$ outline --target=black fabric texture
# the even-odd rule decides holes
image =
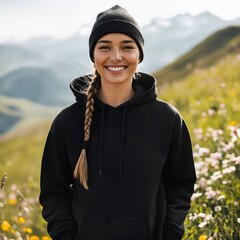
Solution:
[[[54,120],[50,129],[45,146],[42,162],[40,202],[43,207],[43,216],[48,223],[48,231],[53,240],[180,240],[184,233],[184,221],[190,206],[190,200],[196,179],[192,153],[191,141],[187,127],[179,112],[171,105],[157,98],[155,79],[151,76],[140,72],[137,79],[133,80],[132,86],[135,92],[134,96],[128,101],[116,107],[112,107],[95,97],[94,109],[89,142],[86,147],[88,166],[88,182],[89,190],[85,190],[79,182],[73,178],[73,172],[84,143],[84,120],[86,97],[83,90],[91,78],[91,75],[75,79],[70,86],[76,98],[76,103],[62,110]]]

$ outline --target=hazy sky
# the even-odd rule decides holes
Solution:
[[[150,19],[156,17],[164,19],[170,18],[178,14],[187,13],[196,15],[205,11],[209,11],[214,14],[226,20],[231,20],[240,17],[240,0],[163,0],[120,0],[118,1],[112,0],[30,0],[0,0],[0,43],[8,40],[15,41],[21,41],[33,37],[48,35],[58,37],[67,37],[78,31],[82,25],[93,22],[99,12],[111,7],[117,3],[127,9],[135,18],[139,23],[142,26],[148,23]]]

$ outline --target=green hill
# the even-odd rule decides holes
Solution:
[[[155,73],[158,84],[159,97],[171,103],[178,108],[186,120],[193,135],[194,129],[201,128],[206,129],[210,127],[218,129],[226,129],[230,125],[238,126],[240,123],[240,117],[239,113],[240,109],[240,69],[240,27],[230,27],[216,33],[208,38],[191,51],[163,69]],[[186,66],[191,64],[191,69]]]
[[[0,117],[1,115],[0,124],[0,135],[7,134],[16,134],[16,131],[25,131],[34,124],[45,119],[53,118],[61,109],[58,107],[47,106],[32,102],[26,99],[21,98],[17,98],[7,97],[0,94]]]
[[[206,39],[189,52],[184,55],[169,65],[160,70],[155,72],[154,75],[157,79],[159,84],[167,83],[175,81],[186,77],[187,75],[200,68],[207,68],[215,64],[224,57],[229,54],[240,53],[240,27],[235,26],[226,28],[217,32]]]

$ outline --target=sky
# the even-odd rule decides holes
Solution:
[[[79,31],[82,26],[94,22],[98,13],[107,9],[117,4],[127,9],[130,14],[137,20],[140,26],[146,25],[153,18],[167,19],[175,16],[179,14],[189,13],[194,16],[203,12],[208,11],[217,16],[225,20],[232,20],[240,17],[240,0],[154,0],[73,0],[0,0],[0,43],[11,41],[24,41],[32,38],[36,38],[42,36],[51,36],[59,38],[65,38],[70,36]]]

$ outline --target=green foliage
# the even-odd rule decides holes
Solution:
[[[46,229],[46,224],[41,216],[41,207],[38,200],[39,190],[39,175],[40,171],[41,157],[48,128],[50,123],[48,122],[43,122],[40,126],[30,129],[16,136],[0,140],[0,159],[1,171],[7,172],[8,179],[7,179],[5,184],[0,191],[0,239],[36,239],[34,236],[41,236],[43,240],[48,240]],[[0,172],[0,179],[4,173]]]
[[[240,204],[239,206],[240,186],[240,110],[240,54],[228,54],[220,61],[210,68],[194,69],[191,75],[180,81],[176,81],[169,84],[163,84],[159,86],[159,97],[171,103],[179,109],[187,123],[192,137],[195,162],[198,180],[195,186],[195,192],[192,198],[192,206],[185,222],[186,231],[184,239],[189,240],[201,239],[216,240],[236,240],[240,238]]]

